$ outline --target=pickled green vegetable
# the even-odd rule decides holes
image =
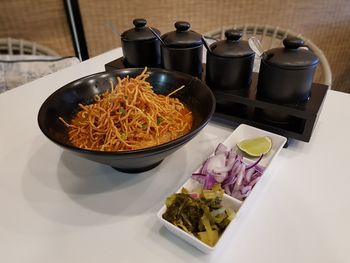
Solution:
[[[166,199],[165,204],[167,208],[166,212],[161,216],[166,220],[185,231],[192,234],[208,245],[214,246],[218,240],[220,235],[235,216],[235,212],[233,210],[224,208],[221,204],[224,192],[219,184],[215,184],[211,190],[198,190],[195,192],[189,192],[187,189],[183,188],[181,192],[173,194]]]

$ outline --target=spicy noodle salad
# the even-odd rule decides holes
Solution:
[[[189,132],[192,126],[192,113],[187,109],[185,105],[176,98],[170,97],[185,86],[182,86],[167,95],[156,94],[153,89],[150,83],[145,80],[149,77],[146,67],[142,73],[134,78],[127,76],[122,79],[118,77],[116,86],[111,81],[111,90],[99,95],[95,96],[94,103],[87,105],[79,104],[80,110],[69,123],[61,117],[58,118],[68,127],[68,134],[69,140],[73,145],[83,149],[105,151],[121,151],[141,149],[162,144],[175,139]]]

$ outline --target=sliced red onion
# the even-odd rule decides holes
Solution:
[[[224,144],[220,143],[219,143],[216,149],[215,150],[214,156],[215,155],[217,155],[221,153],[225,153],[226,156],[228,153],[228,149]]]
[[[228,163],[230,160],[235,160],[238,154],[237,155],[236,151],[233,150],[235,149],[231,149],[228,154],[227,159]]]
[[[261,177],[256,177],[255,179],[251,181],[248,185],[253,187],[259,180]]]
[[[238,174],[238,173],[241,169],[242,162],[238,160],[236,160],[231,170],[228,174],[230,176],[234,176]]]
[[[224,190],[226,194],[231,195],[231,191],[229,185],[225,185],[227,186],[223,186]]]
[[[201,184],[204,185],[206,180],[207,175],[200,173],[194,173],[191,178],[195,180]]]
[[[244,180],[247,184],[248,183],[251,181],[252,177],[255,172],[255,169],[248,169],[248,171],[246,167],[246,170]]]
[[[244,195],[243,193],[242,196],[244,199],[250,194],[251,190],[247,191]]]
[[[223,182],[222,181],[222,186],[224,187],[232,185],[236,182],[237,178],[237,176],[228,176],[228,178],[227,176]]]
[[[261,173],[261,175],[264,171],[264,168],[258,165],[256,165],[255,168],[255,170]]]
[[[251,181],[263,175],[262,174],[262,173],[258,171],[255,171],[252,176]]]
[[[232,169],[232,165],[231,167],[229,166],[226,166],[222,167],[217,167],[213,169],[213,172],[216,173],[226,173]]]
[[[208,171],[208,158],[203,164],[203,165],[200,171],[201,174],[206,174]]]
[[[241,168],[237,176],[237,179],[234,187],[234,191],[235,191],[239,190],[243,180],[245,174],[245,170],[246,166],[244,163],[242,163]]]
[[[232,160],[226,160],[226,166],[222,167],[218,167],[214,168],[214,172],[216,173],[229,172],[232,168],[235,163],[236,160],[234,159],[230,159]]]
[[[214,174],[213,176],[218,183],[222,183],[225,179],[227,176],[227,172],[222,172],[224,173],[214,173]]]
[[[223,171],[224,172],[215,172],[215,169],[225,167],[226,159],[226,154],[224,153],[219,153],[219,154],[209,157],[207,161],[206,162],[206,170],[203,170],[202,168],[202,173],[211,175],[215,178],[217,182],[221,183],[225,178],[227,176],[227,172]]]
[[[214,185],[216,182],[215,178],[211,175],[207,175],[206,178],[205,182],[203,186],[204,189],[212,189]]]
[[[254,167],[260,162],[263,157],[263,153],[257,160],[258,161],[256,161],[252,164],[247,167],[246,170],[248,170]]]
[[[250,185],[241,187],[240,192],[241,190],[242,195],[244,195],[252,189],[252,186],[248,186]]]
[[[211,189],[217,181],[215,179],[213,175],[208,174],[204,175],[205,174],[196,173],[198,174],[192,174],[192,179],[195,180],[200,183],[203,187],[203,189]]]
[[[250,164],[245,164],[243,161],[243,155],[239,154],[233,149],[229,150],[224,144],[219,144],[215,150],[215,154],[207,159],[203,164],[199,172],[192,175],[192,178],[200,183],[204,189],[211,189],[215,183],[220,183],[226,194],[233,196],[233,197],[243,201],[249,194],[262,175],[264,170],[265,169],[257,164],[263,159],[263,155],[259,157],[256,161]]]
[[[201,173],[206,174],[213,174],[213,169],[215,168],[224,167],[226,162],[226,157],[225,153],[219,153],[219,154],[209,157],[204,164],[203,169],[202,167]]]

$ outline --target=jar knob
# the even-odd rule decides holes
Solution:
[[[232,41],[236,41],[240,40],[243,35],[243,32],[239,30],[236,30],[232,29],[230,30],[226,30],[225,32],[225,36],[227,40]]]
[[[300,47],[304,46],[304,41],[302,39],[295,37],[288,37],[283,40],[283,46],[284,44],[285,48],[290,49],[296,49]]]
[[[146,19],[140,18],[136,18],[138,19],[135,19],[134,18],[133,23],[136,28],[140,28],[144,27],[147,23]]]
[[[178,31],[184,32],[182,31],[188,31],[190,27],[190,23],[183,21],[179,21],[175,23],[175,27],[177,30]]]

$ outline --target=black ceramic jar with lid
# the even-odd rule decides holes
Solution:
[[[202,73],[202,62],[203,44],[201,35],[191,30],[190,29],[190,23],[183,21],[177,21],[175,25],[176,30],[165,34],[161,37],[164,43],[161,48],[162,52],[162,66],[166,69],[180,71],[200,78]]]
[[[250,48],[247,41],[241,40],[242,32],[237,30],[227,30],[225,33],[226,40],[219,41],[210,45],[210,49],[207,53],[206,74],[206,81],[208,86],[214,89],[222,89],[226,90],[233,89],[244,89],[249,87],[251,83],[255,55],[254,51]]]
[[[134,27],[122,33],[121,40],[122,48],[126,66],[129,67],[159,67],[161,63],[161,57],[160,42],[158,39],[146,25],[147,21],[144,19],[139,18],[133,20]],[[155,33],[160,34],[159,30],[152,28]]]
[[[258,96],[277,103],[284,104],[298,104],[307,101],[310,95],[311,88],[315,71],[320,59],[310,50],[302,48],[304,44],[303,40],[295,37],[289,37],[283,40],[284,48],[276,48],[269,50],[263,54],[260,66],[257,91]]]

